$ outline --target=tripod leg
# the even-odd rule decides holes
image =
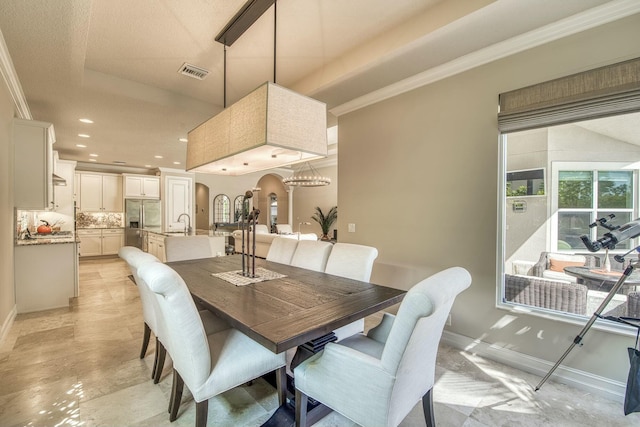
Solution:
[[[581,342],[584,336],[595,322],[595,321],[610,302],[627,279],[634,269],[634,265],[629,265],[616,283],[609,292],[607,296],[578,335],[574,339],[573,343],[568,348],[565,352],[535,388],[537,392],[568,355],[575,346],[582,343]]]

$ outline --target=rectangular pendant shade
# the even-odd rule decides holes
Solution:
[[[188,133],[187,158],[187,171],[225,175],[240,175],[320,158],[327,156],[327,138],[326,105],[318,101],[272,83],[266,82],[243,98]]]

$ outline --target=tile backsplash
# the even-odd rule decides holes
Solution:
[[[78,229],[83,228],[111,228],[124,227],[124,217],[123,213],[98,213],[78,212],[76,218],[76,226]]]
[[[53,211],[43,211],[21,210],[16,210],[16,236],[27,230],[32,233],[36,232],[38,226],[44,224],[44,220],[51,225],[54,231],[74,231],[74,222],[72,217]]]

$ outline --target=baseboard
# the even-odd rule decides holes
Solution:
[[[443,331],[442,342],[451,346],[529,373],[539,375],[541,380],[548,373],[555,363],[534,357],[501,347],[496,346],[448,331]],[[585,391],[622,403],[624,399],[626,384],[622,382],[616,381],[572,368],[560,365],[555,371],[548,381],[560,382]]]
[[[15,304],[12,309],[4,320],[2,324],[2,328],[0,330],[0,346],[1,346],[13,323],[17,314],[17,307]]]

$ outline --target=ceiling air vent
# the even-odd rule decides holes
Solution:
[[[195,66],[187,63],[185,63],[179,68],[178,72],[182,74],[199,80],[203,80],[209,73],[209,71]]]

